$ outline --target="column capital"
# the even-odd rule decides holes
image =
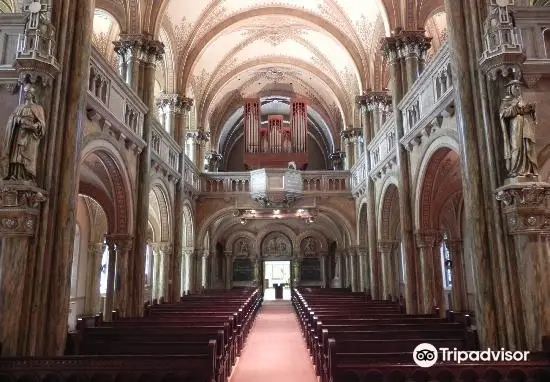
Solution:
[[[333,169],[336,170],[342,170],[343,168],[343,162],[346,156],[346,153],[342,151],[337,151],[330,154],[329,155],[329,159],[331,160]]]
[[[223,156],[215,151],[213,150],[211,151],[205,155],[205,158],[208,164],[208,171],[211,172],[217,172],[219,169],[220,164],[223,158]]]
[[[385,37],[380,40],[381,49],[383,53],[385,59],[390,63],[394,63],[399,59],[399,55],[398,40],[394,35],[389,37]]]
[[[378,249],[380,253],[384,254],[388,254],[392,252],[398,246],[398,242],[397,241],[383,240],[379,240],[378,243]]]
[[[205,132],[198,130],[193,130],[191,131],[187,131],[186,133],[186,137],[188,140],[192,140],[196,143],[200,143],[209,141],[210,137],[210,132]]]
[[[445,241],[445,244],[450,253],[451,257],[457,253],[461,253],[463,246],[463,241],[460,239],[449,239]]]
[[[362,129],[358,128],[349,128],[347,129],[342,131],[341,133],[341,137],[344,139],[348,140],[352,140],[362,136]]]
[[[441,238],[441,234],[439,232],[435,231],[420,231],[415,234],[416,238],[416,243],[419,248],[428,248],[433,247],[439,242]]]
[[[193,105],[193,99],[187,97],[179,94],[173,94],[161,93],[161,95],[156,99],[155,103],[157,107],[160,110],[164,112],[172,112],[176,114],[183,114],[188,113],[191,109]]]
[[[399,49],[399,53],[402,58],[415,57],[419,58],[424,59],[427,51],[431,48],[431,42],[432,38],[425,35],[425,30],[421,29],[419,30],[401,30],[397,36],[398,40],[397,44]]]
[[[111,246],[115,246],[121,251],[127,252],[132,250],[134,240],[133,236],[125,234],[109,234],[105,236],[107,245]]]
[[[510,184],[497,189],[496,199],[502,203],[501,206],[507,218],[508,232],[512,235],[541,235],[550,235],[550,184],[543,182],[518,182],[520,183]]]
[[[35,236],[41,205],[47,200],[46,191],[31,185],[26,185],[24,181],[0,181],[0,236]]]
[[[129,55],[133,57],[138,57],[144,61],[151,63],[162,60],[165,52],[165,48],[162,42],[148,38],[142,35],[120,35],[120,39],[113,42],[115,52],[119,55],[125,57]]]
[[[361,95],[356,97],[356,102],[363,108],[365,108],[369,111],[379,110],[382,111],[389,112],[392,107],[392,96],[386,91],[376,91],[368,90]]]

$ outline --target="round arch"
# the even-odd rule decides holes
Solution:
[[[378,237],[382,240],[396,240],[396,228],[400,225],[399,206],[399,190],[396,182],[389,178],[387,178],[383,186],[379,205],[378,218]]]
[[[160,235],[158,236],[162,242],[169,242],[172,237],[172,209],[168,191],[166,186],[161,179],[157,178],[151,182],[150,201],[152,198],[156,205],[159,219],[160,230]]]
[[[357,229],[358,244],[361,246],[365,246],[367,242],[367,202],[363,201],[360,205],[358,211],[359,211],[357,220],[358,224]]]
[[[420,230],[434,228],[429,226],[433,224],[430,205],[433,191],[435,186],[436,177],[440,164],[446,159],[446,155],[453,151],[458,158],[459,148],[459,144],[453,137],[446,135],[437,138],[431,143],[424,153],[416,178],[416,186],[414,193],[415,206],[414,207],[415,227]]]
[[[109,223],[109,229],[112,233],[129,234],[133,233],[133,204],[130,180],[125,163],[117,149],[108,141],[101,139],[96,139],[85,145],[82,152],[79,169],[80,173],[80,193],[87,195],[97,200],[104,208],[107,214]]]
[[[182,227],[183,231],[182,239],[183,247],[189,249],[195,248],[195,228],[193,210],[190,202],[187,200],[185,200],[182,212],[183,223]]]

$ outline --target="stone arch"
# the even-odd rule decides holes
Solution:
[[[261,247],[266,237],[270,234],[274,232],[278,232],[284,234],[290,241],[292,248],[292,255],[295,256],[296,254],[296,250],[298,247],[297,238],[295,232],[289,227],[281,223],[272,224],[258,232],[257,236],[257,240],[259,247],[259,252],[261,256]]]
[[[320,254],[324,254],[328,253],[328,244],[327,237],[321,232],[317,230],[313,229],[309,229],[304,231],[297,235],[296,239],[297,245],[296,249],[299,253],[301,250],[303,241],[309,237],[313,237],[317,242],[319,246],[318,253]]]
[[[226,240],[225,245],[226,250],[233,249],[235,244],[238,239],[243,238],[248,239],[252,247],[248,249],[250,256],[260,256],[260,249],[254,233],[248,230],[237,230],[229,235]]]
[[[416,184],[415,197],[415,227],[419,230],[430,230],[437,229],[439,225],[439,214],[441,211],[441,200],[450,197],[450,195],[463,188],[460,175],[459,150],[458,143],[450,137],[442,136],[432,142],[426,151],[421,162]],[[451,170],[454,170],[452,174],[446,173]],[[447,187],[445,190],[441,187]]]
[[[83,148],[80,163],[80,193],[92,197],[102,205],[107,214],[109,231],[112,233],[129,234],[133,233],[133,205],[130,179],[124,161],[116,148],[110,142],[101,139],[91,141]]]
[[[383,187],[379,204],[378,221],[378,237],[382,240],[397,240],[399,231],[400,218],[399,211],[400,208],[399,203],[399,190],[396,182],[389,179],[388,178]]]
[[[194,219],[193,210],[188,200],[185,200],[182,212],[182,222],[183,220],[182,227],[183,231],[182,236],[182,244],[183,248],[191,249],[195,247],[195,238],[194,231],[195,233],[194,223]]]
[[[150,194],[150,205],[153,204],[149,209],[153,208],[158,215],[159,220],[158,223],[158,230],[160,234],[157,237],[163,242],[169,242],[172,236],[172,229],[171,225],[173,220],[171,214],[172,209],[166,186],[160,179],[155,179],[152,183]]]

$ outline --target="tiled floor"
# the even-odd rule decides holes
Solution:
[[[229,382],[317,382],[317,378],[294,311],[289,301],[279,300],[275,301],[264,301],[250,334],[242,354],[231,377]]]

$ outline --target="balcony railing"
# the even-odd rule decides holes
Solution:
[[[115,136],[123,138],[128,148],[132,146],[140,150],[146,145],[142,138],[144,117],[148,109],[135,92],[129,88],[96,49],[92,46],[92,54],[90,62],[87,105],[88,117],[99,121],[102,128],[109,128]]]
[[[364,185],[366,180],[367,175],[367,171],[365,161],[365,155],[363,154],[350,170],[350,177],[351,191],[355,194],[357,190],[361,189]]]
[[[165,171],[166,171],[169,177],[175,179],[180,179],[180,156],[182,152],[182,148],[177,143],[163,128],[160,123],[155,119],[153,122],[153,127],[151,144],[152,158],[154,163]]]
[[[422,143],[423,138],[430,135],[434,130],[441,127],[443,117],[454,115],[454,95],[453,78],[451,68],[449,43],[445,42],[404,97],[398,106],[403,115],[404,133],[401,143],[409,150]]]
[[[310,195],[317,194],[348,194],[351,192],[350,183],[350,171],[326,171],[306,171],[302,173],[303,187],[304,194]]]
[[[184,154],[184,160],[183,164],[184,166],[183,177],[185,186],[188,192],[190,192],[195,195],[198,195],[201,191],[201,175],[199,171],[193,162]]]
[[[387,170],[396,164],[396,141],[394,119],[393,113],[385,122],[372,141],[368,146],[368,148],[370,155],[371,168],[369,174],[372,178],[382,176]]]

